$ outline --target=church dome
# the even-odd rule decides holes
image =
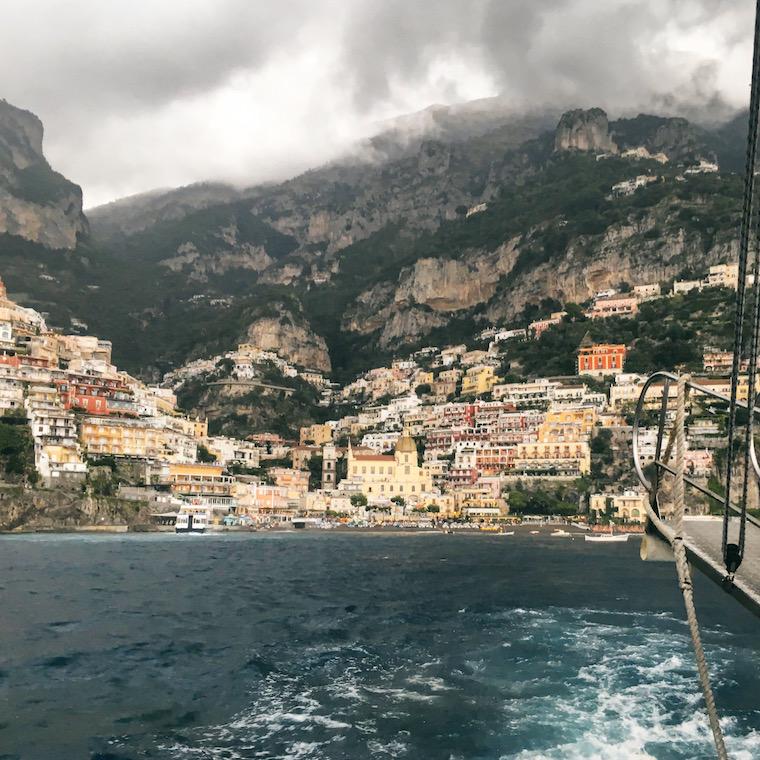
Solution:
[[[417,453],[417,446],[413,438],[407,435],[403,435],[398,440],[395,449],[397,453]]]

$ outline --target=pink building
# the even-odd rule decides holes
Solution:
[[[617,295],[613,296],[596,299],[592,308],[588,313],[589,318],[604,318],[614,316],[628,317],[633,316],[638,312],[638,297],[634,295]]]

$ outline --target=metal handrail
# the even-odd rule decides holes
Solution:
[[[666,463],[660,460],[664,430],[664,418],[668,403],[671,383],[678,383],[678,376],[673,373],[665,371],[657,371],[648,377],[641,390],[634,415],[632,449],[635,472],[642,486],[652,495],[655,487],[644,473],[640,461],[639,432],[641,425],[641,419],[648,389],[658,380],[663,380],[663,394],[661,406],[655,457],[653,463],[658,471],[662,470],[675,475],[675,470]],[[697,383],[686,381],[687,388],[702,394],[730,404],[730,398]],[[724,497],[701,485],[691,478],[684,476],[684,482],[719,503],[724,503]],[[750,460],[756,476],[760,482],[760,467],[753,437],[749,444]],[[728,507],[734,512],[740,514],[742,509],[729,501]],[[749,410],[749,403],[737,400],[736,406]],[[748,514],[747,519],[759,528],[760,521]],[[760,409],[756,406],[758,395],[752,407],[753,413],[760,414]]]

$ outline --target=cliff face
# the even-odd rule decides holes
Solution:
[[[21,530],[56,530],[98,525],[138,526],[148,524],[150,512],[143,503],[110,497],[93,497],[62,489],[50,490],[25,489],[18,487],[0,488],[0,531]]]
[[[655,239],[651,233],[657,231],[656,226],[668,210],[659,207],[635,224],[623,224],[610,228],[597,240],[580,240],[571,245],[563,257],[539,265],[527,273],[517,275],[503,291],[501,297],[488,304],[487,318],[495,322],[512,319],[522,311],[526,305],[538,303],[545,298],[552,298],[562,303],[584,303],[600,291],[618,287],[624,282],[631,284],[661,283],[678,277],[686,266],[697,271],[705,271],[713,264],[736,260],[738,256],[738,239],[728,233],[706,246],[703,236],[680,228],[662,231]]]
[[[258,318],[247,327],[245,340],[264,350],[277,352],[281,358],[301,367],[316,369],[328,373],[331,369],[330,355],[324,338],[314,333],[307,322],[280,306],[280,314],[276,316],[267,316]]]
[[[32,114],[0,100],[0,233],[16,236],[51,249],[75,249],[79,236],[88,232],[88,223],[82,212],[82,190],[51,169],[42,152],[43,127],[41,121]]]
[[[563,114],[558,124],[555,135],[555,151],[579,150],[617,153],[618,148],[609,133],[609,126],[607,114],[601,109],[594,108],[589,110],[576,109]]]
[[[736,128],[712,136],[683,120],[645,115],[610,122],[602,109],[568,111],[549,132],[544,118],[509,120],[474,135],[467,123],[456,129],[456,110],[447,112],[443,128],[436,110],[429,129],[374,140],[361,155],[311,171],[286,182],[241,190],[210,184],[141,196],[94,210],[103,262],[81,253],[78,272],[55,273],[49,263],[40,285],[38,264],[30,261],[25,280],[14,275],[30,260],[22,248],[4,269],[16,290],[40,292],[46,303],[69,301],[71,314],[114,343],[116,362],[153,378],[191,358],[219,353],[244,340],[276,352],[296,365],[329,371],[333,364],[348,372],[357,358],[373,359],[430,339],[445,340],[450,326],[461,336],[485,323],[513,320],[528,305],[547,299],[582,302],[607,286],[665,279],[735,257],[736,217],[741,204],[733,175],[683,178],[684,162],[734,148]],[[42,154],[42,127],[37,117],[3,103],[0,107],[0,231],[53,248],[72,248],[86,228],[78,189],[50,169]],[[629,197],[612,196],[611,187],[644,173],[660,179]],[[668,155],[666,163],[619,155],[625,148],[642,146]]]

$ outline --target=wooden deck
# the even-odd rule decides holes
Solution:
[[[716,582],[721,583],[726,574],[721,552],[722,532],[722,518],[686,517],[684,524],[684,541],[691,561],[699,569],[704,572]],[[744,559],[735,576],[733,587],[725,589],[755,614],[760,615],[760,527],[748,521],[746,531]],[[731,518],[729,529],[729,542],[734,543],[738,541],[739,518]]]

